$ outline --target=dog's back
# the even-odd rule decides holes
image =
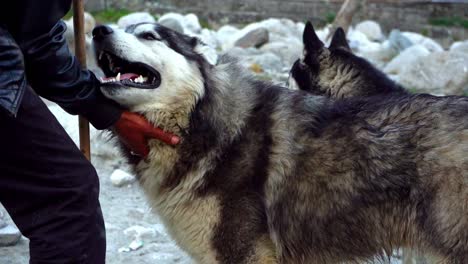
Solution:
[[[274,215],[270,217],[280,240],[280,253],[288,263],[298,263],[302,259],[307,259],[302,263],[336,263],[354,258],[358,260],[369,259],[377,252],[391,254],[392,250],[402,246],[419,248],[423,251],[446,258],[453,263],[462,263],[468,256],[468,154],[468,117],[468,97],[448,97],[440,98],[427,95],[404,95],[391,97],[379,102],[362,99],[352,99],[335,102],[321,110],[323,116],[308,129],[304,120],[304,133],[313,133],[317,135],[300,142],[301,135],[294,136],[300,140],[287,152],[285,147],[280,148],[283,153],[300,153],[300,158],[286,164],[295,170],[288,180],[282,182],[281,191],[271,196],[278,197],[287,197],[287,201],[279,199],[268,211]],[[299,114],[296,120],[284,121],[296,124],[302,122]],[[288,108],[300,107],[301,102],[292,100],[295,106],[283,107]],[[309,256],[297,252],[312,252]],[[285,162],[286,158],[282,157],[278,162]]]

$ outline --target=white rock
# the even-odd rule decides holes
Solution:
[[[269,40],[269,33],[267,29],[260,27],[255,29],[242,33],[244,34],[234,41],[234,46],[245,48],[252,47],[259,47],[268,42]]]
[[[390,32],[390,34],[388,40],[391,45],[395,50],[399,52],[405,50],[415,44],[411,42],[411,40],[403,35],[400,30],[396,29],[395,29]]]
[[[130,246],[128,246],[131,251],[134,251],[140,249],[144,245],[143,241],[139,240],[134,240],[128,245]]]
[[[303,49],[303,45],[301,41],[295,38],[288,39],[290,40],[279,42],[271,42],[266,44],[259,49],[264,52],[269,52],[276,55],[280,57],[284,64],[291,66],[298,59],[302,53]]]
[[[21,238],[21,234],[19,230],[15,227],[11,225],[7,225],[1,228],[0,229],[0,246],[10,246],[16,244]]]
[[[253,24],[257,24],[257,27],[261,27],[266,28],[269,32],[271,36],[270,37],[271,41],[275,41],[282,38],[289,38],[293,37],[298,38],[302,38],[303,29],[297,27],[293,21],[289,19],[282,19],[271,18]]]
[[[444,50],[441,45],[436,42],[433,40],[420,34],[412,32],[402,32],[402,35],[406,37],[414,44],[420,44],[427,48],[430,52],[440,52]]]
[[[93,30],[96,25],[96,22],[94,18],[90,13],[86,12],[84,14],[84,31],[85,33],[89,33]],[[73,25],[74,27],[73,21],[73,17],[69,18],[71,19],[65,21],[66,24],[69,29],[73,32]]]
[[[324,28],[316,30],[316,34],[320,40],[328,45],[330,44],[328,43],[330,40],[327,42],[327,38],[329,34],[330,30],[330,26],[327,26]]]
[[[118,169],[117,169],[111,174],[110,179],[113,185],[119,187],[130,184],[136,181],[136,178],[132,175],[122,170]]]
[[[124,230],[124,234],[133,238],[139,240],[151,239],[155,237],[156,234],[156,230],[153,228],[147,228],[142,226],[136,225],[134,225]]]
[[[258,64],[261,68],[263,70],[267,73],[273,73],[282,71],[285,66],[283,63],[282,59],[276,55],[270,52],[262,52],[261,54],[253,55],[246,55],[242,56],[240,61],[245,68],[249,68],[250,67],[254,64]],[[292,65],[286,65],[289,66],[289,67]]]
[[[380,26],[377,22],[369,20],[358,23],[355,28],[355,30],[364,34],[369,40],[374,41],[379,41],[383,39],[384,37]]]
[[[299,33],[298,37],[300,38],[303,36],[300,33],[303,33],[305,28],[305,23],[301,22],[297,22],[296,25],[296,32],[298,32]]]
[[[455,51],[459,52],[468,53],[468,40],[464,40],[466,41],[461,41],[455,42],[451,45],[449,50],[452,52]]]
[[[347,39],[349,43],[350,48],[355,51],[359,51],[360,50],[365,49],[365,47],[371,45],[373,42],[369,40],[367,36],[363,33],[354,29],[350,28],[348,31],[347,35]]]
[[[387,39],[381,44],[374,42],[371,43],[366,46],[362,47],[356,54],[365,58],[376,66],[381,69],[398,54],[395,48],[391,44]]]
[[[418,58],[412,67],[408,67],[398,75],[397,80],[399,82],[405,87],[415,89],[420,92],[426,92],[434,94],[459,95],[468,92],[468,53],[443,51],[429,54],[428,56]]]
[[[185,27],[185,17],[182,15],[178,13],[167,13],[165,14],[159,18],[158,23],[159,23],[171,29],[181,33],[185,33],[186,32]]]
[[[0,228],[2,228],[6,226],[7,226],[7,224],[5,220],[5,215],[2,209],[0,209]]]
[[[200,33],[202,29],[201,25],[200,25],[198,17],[194,14],[191,13],[186,15],[184,21],[184,27],[190,31],[194,33]]]
[[[118,250],[119,253],[126,253],[131,251],[132,250],[128,247],[120,247]]]
[[[413,67],[415,62],[417,62],[419,58],[427,56],[430,54],[430,51],[423,46],[424,45],[417,44],[406,49],[396,57],[384,68],[384,72],[388,74],[398,74],[403,71],[407,71],[407,67]]]
[[[90,13],[86,12],[84,12],[84,29],[85,33],[89,33],[92,32],[92,31],[96,25],[96,22],[94,18]]]
[[[150,14],[146,12],[135,12],[137,13],[132,13],[124,16],[119,19],[117,23],[117,25],[121,28],[125,28],[129,26],[130,25],[141,23],[155,23],[155,21],[154,17]]]
[[[227,25],[225,25],[220,28],[216,33],[217,38],[219,43],[220,43],[221,49],[225,51],[233,47],[233,44],[237,35],[240,31],[239,29],[233,26]]]
[[[230,49],[224,53],[232,57],[236,57],[240,59],[243,59],[243,57],[250,57],[258,55],[264,54],[264,52],[259,50],[255,48],[248,48],[246,49],[238,47],[232,47],[234,48]]]
[[[203,42],[211,47],[216,49],[216,48],[220,47],[220,44],[218,40],[216,32],[205,28],[203,29],[202,29],[200,34],[194,35],[196,36],[203,41]]]

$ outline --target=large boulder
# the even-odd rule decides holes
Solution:
[[[0,247],[6,246],[10,246],[16,244],[20,239],[22,235],[21,234],[19,230],[14,226],[7,223],[5,219],[5,215],[3,211],[1,204],[0,207]]]
[[[191,13],[186,15],[184,21],[184,28],[188,30],[193,33],[197,33],[195,34],[201,33],[202,29],[198,17],[194,14]]]
[[[396,80],[404,86],[411,89],[414,89],[419,92],[426,92],[435,94],[458,95],[468,92],[468,54],[456,51],[454,52],[443,51],[429,54],[428,56],[421,57],[416,60],[411,67],[407,67],[397,76]]]
[[[165,26],[180,33],[185,33],[184,27],[185,23],[185,18],[183,15],[176,13],[167,13],[160,17],[158,21],[161,25]]]
[[[178,32],[190,35],[196,35],[201,34],[202,30],[198,17],[194,14],[190,14],[184,15],[177,13],[167,13],[159,18],[158,23],[159,23]]]
[[[350,47],[353,51],[358,52],[359,52],[363,50],[376,49],[376,48],[379,44],[379,43],[371,41],[365,34],[352,28],[348,29],[347,38]]]
[[[121,28],[125,28],[129,26],[130,25],[141,23],[155,23],[155,21],[154,17],[150,14],[146,12],[135,12],[137,13],[132,13],[124,16],[119,19],[117,23],[117,25]]]
[[[402,35],[409,39],[413,44],[420,44],[427,48],[430,52],[440,52],[444,50],[440,44],[433,40],[420,34],[412,32],[402,32]]]
[[[377,22],[369,20],[358,23],[355,28],[355,30],[364,34],[369,40],[374,41],[381,41],[384,37],[380,26]]]
[[[269,41],[269,33],[267,29],[259,27],[248,32],[244,35],[235,41],[234,46],[245,48],[252,47],[257,47],[257,48],[263,45]]]
[[[468,40],[464,40],[466,41],[462,41],[454,42],[450,47],[450,51],[453,52],[455,51],[458,52],[468,53]]]
[[[364,57],[380,69],[381,69],[396,56],[399,54],[394,48],[390,42],[387,40],[381,44],[376,42],[372,42],[366,46],[360,49],[357,55]]]
[[[21,233],[15,226],[9,225],[3,226],[5,227],[0,228],[0,247],[7,246],[11,246],[16,244],[21,238]]]
[[[390,34],[388,40],[392,47],[398,52],[400,52],[410,47],[415,44],[409,39],[409,38],[402,34],[400,30],[395,29],[390,32]]]
[[[217,38],[219,43],[223,50],[227,51],[225,50],[231,49],[233,45],[232,46],[233,41],[232,40],[240,31],[239,29],[233,26],[229,25],[225,25],[220,28],[219,29],[216,33]]]
[[[429,55],[430,54],[429,50],[422,45],[418,44],[408,48],[401,53],[397,56],[389,63],[384,67],[384,72],[388,74],[398,74],[407,70],[408,67],[413,67],[416,62],[421,58]]]

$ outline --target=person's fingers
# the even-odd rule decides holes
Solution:
[[[171,145],[175,145],[179,143],[180,142],[180,138],[174,135],[167,132],[165,132],[161,129],[157,127],[152,127],[146,134],[146,136],[150,138],[154,138],[159,140],[167,144]]]

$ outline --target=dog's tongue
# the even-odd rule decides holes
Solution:
[[[123,73],[125,74],[120,74],[120,79],[119,79],[120,81],[128,79],[135,79],[139,77],[139,75],[134,73]],[[114,79],[118,78],[117,77],[117,76],[113,77],[106,77],[101,79],[104,81],[108,81]]]

